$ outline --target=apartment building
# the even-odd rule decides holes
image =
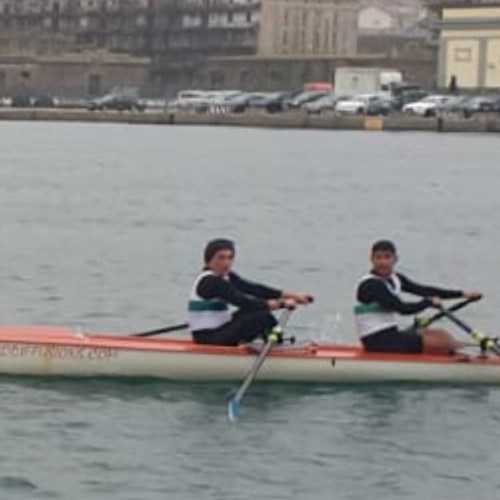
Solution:
[[[308,57],[313,56],[334,57],[355,55],[357,51],[357,19],[360,0],[0,0],[0,57],[24,56],[37,57],[98,51],[103,59],[105,53],[122,53],[134,57],[147,58],[150,62],[147,76],[150,83],[159,87],[166,84],[175,87],[187,85],[194,79],[199,67],[213,57],[256,57],[281,56]]]

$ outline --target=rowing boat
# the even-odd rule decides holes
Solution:
[[[259,351],[258,346],[229,347],[198,345],[187,339],[152,339],[110,334],[85,334],[62,327],[11,326],[0,328],[0,374],[48,376],[68,376],[155,377],[175,381],[241,381],[251,367]],[[272,349],[258,375],[258,380],[285,382],[318,383],[384,382],[397,381],[440,383],[500,383],[500,358],[482,356],[365,353],[359,346],[326,343],[306,343],[299,345],[278,346]]]

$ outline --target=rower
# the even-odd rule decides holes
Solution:
[[[416,314],[429,307],[440,307],[442,299],[463,298],[474,299],[482,295],[476,292],[456,290],[449,290],[417,284],[395,270],[398,259],[396,247],[391,241],[381,240],[373,245],[371,251],[371,272],[360,280],[357,290],[357,304],[354,309],[355,321],[358,334],[366,351],[413,353],[430,353],[451,354],[464,345],[453,338],[451,334],[444,329],[414,328],[403,330],[398,329],[396,314],[407,315]],[[402,291],[421,297],[423,299],[415,302],[404,302],[400,296]]]
[[[268,286],[247,281],[234,272],[232,268],[235,255],[235,247],[232,241],[225,239],[215,239],[208,243],[204,251],[204,268],[194,282],[188,306],[188,323],[194,342],[201,344],[211,344],[232,346],[250,342],[259,337],[265,338],[277,322],[271,312],[283,307],[293,307],[297,304],[308,304],[312,297],[304,293],[285,292]],[[238,309],[231,314],[230,305],[234,306]]]

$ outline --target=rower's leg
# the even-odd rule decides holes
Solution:
[[[268,310],[260,310],[256,311],[240,311],[235,314],[233,321],[236,326],[236,331],[240,343],[248,343],[259,337],[265,337],[277,323],[275,318]]]
[[[206,344],[230,346],[235,346],[241,343],[248,343],[259,337],[263,337],[278,323],[272,314],[266,310],[259,310],[255,311],[239,311],[233,315],[232,321],[218,328],[211,331],[208,330],[194,335],[195,342],[202,344]]]
[[[464,347],[463,343],[458,341],[447,331],[443,329],[422,329],[418,331],[422,337],[423,343],[423,350],[425,353],[444,354],[452,354]]]

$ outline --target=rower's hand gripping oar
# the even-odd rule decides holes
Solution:
[[[147,337],[167,333],[183,330],[187,329],[189,325],[186,323],[181,323],[183,324],[174,325],[153,330],[138,333],[130,334],[130,336],[137,337]]]
[[[425,316],[419,316],[415,318],[414,325],[415,328],[425,328],[437,321],[445,317],[445,313],[441,309],[441,311],[429,317],[424,315]],[[450,312],[455,312],[467,306],[468,305],[481,299],[483,297],[479,296],[478,297],[470,298],[464,300],[456,303],[446,310]]]
[[[500,347],[497,340],[489,337],[480,331],[473,328],[456,316],[451,310],[452,309],[447,309],[442,306],[439,308],[444,317],[446,317],[471,336],[479,345],[484,352],[488,350],[493,352],[500,357]]]
[[[288,307],[281,315],[278,323],[271,331],[267,338],[267,341],[242,384],[234,396],[228,401],[228,417],[229,421],[234,422],[240,414],[241,406],[241,402],[247,390],[257,375],[268,354],[274,345],[279,342],[283,329],[295,307]],[[312,296],[309,302],[313,301]]]

